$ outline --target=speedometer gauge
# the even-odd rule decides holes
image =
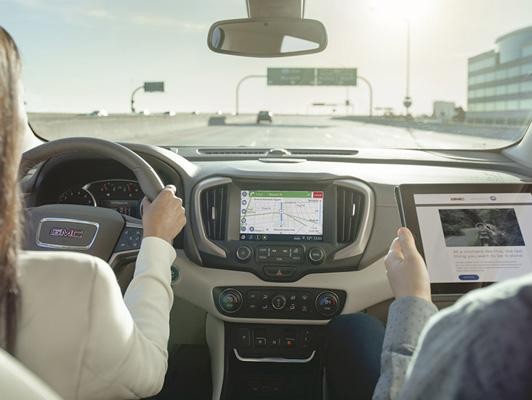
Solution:
[[[72,188],[67,190],[60,195],[58,199],[58,203],[65,204],[85,205],[90,206],[95,206],[95,202],[93,196],[86,190],[80,187],[76,188]]]

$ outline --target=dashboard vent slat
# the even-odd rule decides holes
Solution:
[[[201,193],[201,208],[202,220],[206,235],[209,239],[218,241],[225,239],[227,193],[227,189],[225,185],[208,188]]]
[[[196,151],[200,154],[205,155],[251,155],[263,156],[267,154],[267,149],[246,149],[221,148],[217,149],[199,149]]]
[[[359,227],[363,213],[364,199],[363,195],[356,191],[342,187],[338,187],[337,192],[337,243],[352,243],[357,239]]]

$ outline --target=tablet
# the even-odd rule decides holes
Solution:
[[[402,185],[396,188],[396,195],[403,225],[411,230],[416,241],[417,248],[425,259],[434,293],[463,292],[473,288],[526,274],[532,272],[532,183],[522,184],[422,184]]]

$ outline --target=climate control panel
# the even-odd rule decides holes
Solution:
[[[219,312],[225,315],[240,318],[292,319],[317,320],[326,320],[340,314],[345,304],[346,292],[342,290],[331,289],[309,288],[265,287],[249,287],[238,286],[234,287],[216,287],[213,291],[213,299]]]

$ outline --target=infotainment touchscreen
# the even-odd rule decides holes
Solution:
[[[483,186],[468,185],[456,187],[454,191],[428,193],[426,189],[401,188],[400,200],[403,204],[405,223],[414,233],[418,246],[424,255],[430,278],[432,283],[454,283],[495,282],[532,272],[532,194],[528,191],[524,193],[525,186],[518,186],[518,192],[510,192],[511,187]],[[497,188],[498,191],[488,192],[487,190]],[[436,191],[437,185],[431,189]]]
[[[324,191],[307,191],[241,190],[240,217],[240,240],[270,240],[321,241],[323,237],[323,211]]]

